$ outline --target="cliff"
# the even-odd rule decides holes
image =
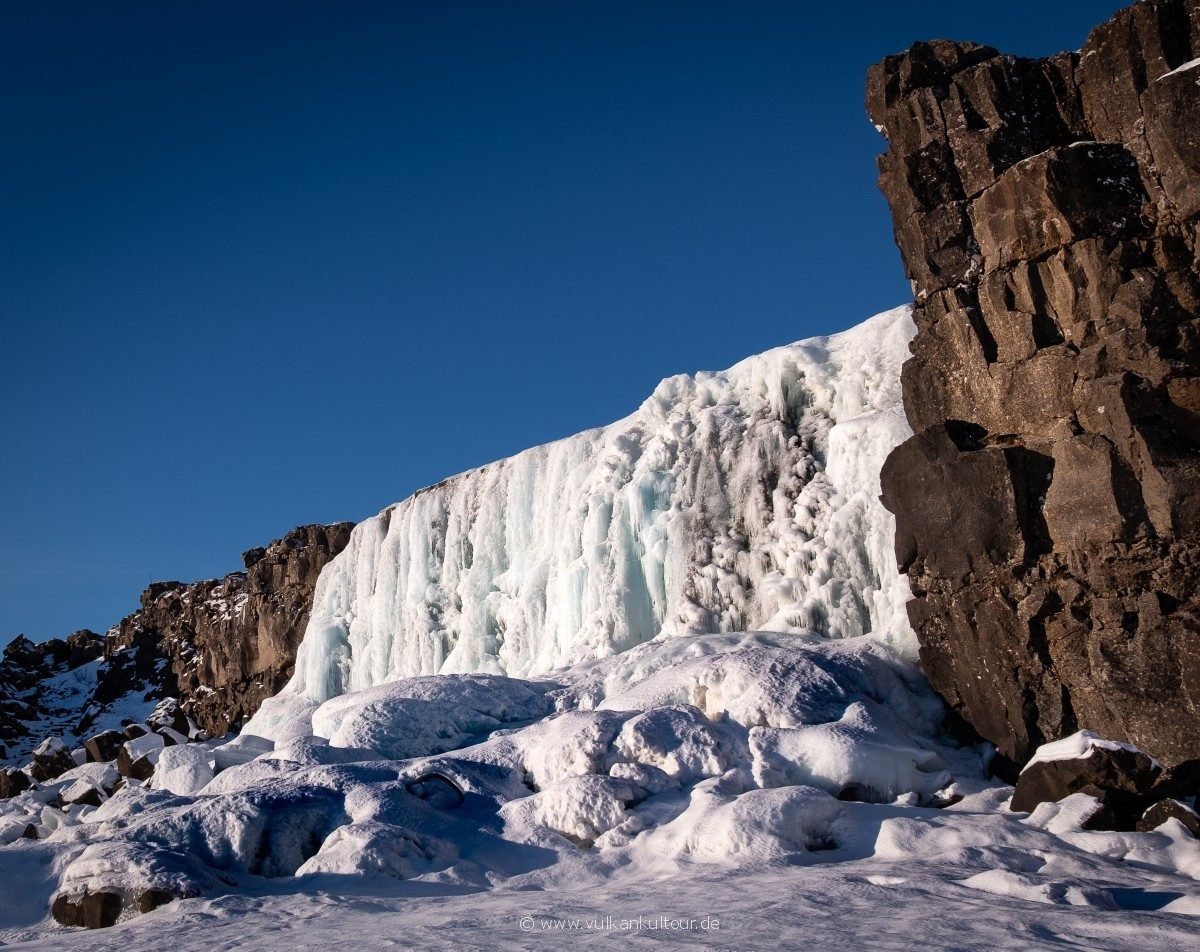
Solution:
[[[321,569],[346,546],[353,523],[300,526],[264,548],[251,549],[242,555],[246,571],[196,583],[164,582],[151,585],[141,596],[141,608],[125,618],[107,634],[106,655],[110,657],[140,646],[168,660],[173,688],[185,711],[212,737],[238,727],[256,711],[262,700],[275,694],[289,679],[313,603],[313,594]]]
[[[37,644],[20,635],[9,644],[0,659],[0,759],[23,764],[41,740],[52,736],[74,746],[88,737],[147,717],[158,702],[170,697],[178,698],[185,713],[211,737],[236,729],[289,680],[311,608],[320,570],[347,545],[352,523],[301,526],[265,547],[244,553],[245,570],[215,581],[153,583],[141,596],[141,607],[102,636],[88,630]]]
[[[1175,767],[1200,756],[1200,493],[1200,283],[1197,236],[1200,185],[1200,6],[1185,0],[1146,0],[1122,11],[1092,32],[1081,52],[1027,60],[971,43],[924,42],[871,68],[867,110],[889,144],[878,165],[904,264],[914,287],[916,334],[903,373],[904,407],[915,434],[892,453],[882,472],[883,503],[897,516],[896,555],[914,590],[909,609],[925,673],[956,713],[1001,750],[1000,769],[1010,772],[1040,744],[1084,728],[1137,745]]]

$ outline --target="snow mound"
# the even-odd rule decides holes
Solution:
[[[904,731],[888,711],[870,703],[856,702],[849,705],[837,722],[794,728],[754,728],[750,734],[756,780],[762,788],[809,784],[842,798],[888,803],[908,792],[927,800],[952,780],[941,758],[913,735]]]
[[[196,793],[214,779],[213,763],[209,752],[196,745],[185,744],[164,748],[159,756],[152,780],[152,787],[180,795],[190,795]]]
[[[658,636],[765,629],[845,638],[871,633],[908,657],[917,649],[904,613],[908,582],[894,569],[893,520],[879,502],[878,474],[885,456],[910,433],[900,408],[900,371],[913,330],[909,309],[899,307],[842,334],[808,340],[746,359],[728,371],[669,378],[632,415],[617,423],[519,454],[430,486],[355,527],[348,548],[323,570],[291,683],[255,716],[246,730],[276,739],[292,738],[317,705],[344,693],[422,674],[476,672],[524,678],[626,650]]]
[[[405,679],[331,699],[311,714],[311,735],[267,751],[261,739],[246,738],[237,757],[212,778],[220,758],[205,745],[166,747],[148,787],[128,786],[93,814],[74,842],[87,844],[62,875],[61,893],[115,892],[128,910],[140,908],[146,895],[190,896],[235,887],[249,877],[272,878],[336,874],[399,877],[449,876],[472,882],[504,875],[506,860],[479,861],[479,854],[535,847],[548,858],[581,850],[639,850],[712,862],[737,856],[771,859],[825,847],[842,806],[832,795],[848,784],[888,799],[906,793],[923,802],[948,780],[935,733],[939,709],[928,687],[881,643],[867,636],[835,642],[807,635],[714,635],[656,639],[629,653],[532,682],[495,675],[438,675]],[[433,785],[465,791],[465,798],[435,798],[428,793]]]
[[[408,678],[329,700],[312,713],[312,731],[337,747],[372,749],[390,759],[404,759],[438,753],[467,745],[468,740],[516,722],[529,722],[550,713],[545,686],[495,675],[449,675],[435,678]]]

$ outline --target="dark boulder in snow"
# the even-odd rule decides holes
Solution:
[[[1155,830],[1171,819],[1179,820],[1194,836],[1200,837],[1200,817],[1195,810],[1177,800],[1171,799],[1165,799],[1158,801],[1149,807],[1137,822],[1136,827],[1137,831],[1146,832]]]
[[[116,759],[121,746],[128,738],[120,732],[115,730],[108,730],[94,736],[85,741],[84,748],[90,762],[107,762]]]
[[[71,784],[59,794],[62,804],[73,805],[81,805],[98,806],[105,801],[105,796],[100,789],[87,781],[81,780]]]
[[[0,799],[8,799],[31,787],[32,781],[28,774],[23,771],[12,768],[0,770]]]
[[[168,697],[159,702],[151,713],[146,719],[146,724],[153,730],[160,733],[165,737],[170,737],[170,732],[181,735],[186,739],[192,737],[196,732],[197,728],[180,706],[179,701],[173,697]]]
[[[121,776],[143,781],[147,780],[153,775],[154,769],[162,750],[166,746],[163,738],[155,733],[148,733],[125,742],[120,749],[116,762],[118,771]]]
[[[178,898],[166,890],[155,888],[148,888],[139,894],[137,901],[137,906],[140,913],[144,914],[152,911]]]
[[[93,892],[77,895],[59,895],[54,899],[51,909],[51,914],[56,921],[66,926],[93,928],[106,928],[115,924],[122,910],[122,899],[118,894],[107,892]]]
[[[1075,793],[1085,793],[1099,801],[1103,807],[1085,824],[1088,829],[1133,830],[1151,801],[1153,789],[1162,769],[1151,757],[1134,747],[1105,740],[1087,731],[1082,731],[1064,740],[1041,747],[1019,777],[1010,806],[1013,811],[1030,812],[1042,802],[1058,802]]]
[[[39,782],[51,780],[76,766],[71,752],[62,741],[56,738],[47,738],[34,751],[29,769],[30,775]]]

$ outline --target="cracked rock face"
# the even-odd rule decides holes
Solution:
[[[167,659],[185,712],[211,736],[219,736],[238,726],[257,710],[263,699],[278,692],[291,675],[311,609],[316,582],[322,568],[346,546],[353,523],[300,526],[267,547],[251,549],[242,556],[247,570],[219,579],[193,583],[165,582],[153,584],[142,595],[140,610],[122,620],[108,635],[105,652],[115,655],[137,646],[149,646],[151,656]]]
[[[1200,5],[1194,0],[1143,0],[1094,30],[1081,51],[1038,60],[1005,56],[988,47],[944,41],[922,43],[871,68],[866,107],[889,143],[880,161],[880,185],[892,209],[896,236],[915,295],[918,332],[902,377],[906,412],[916,435],[893,452],[883,470],[883,502],[897,517],[896,553],[914,588],[909,613],[920,640],[922,667],[954,711],[999,749],[1001,773],[1025,761],[1038,745],[1084,728],[1136,744],[1174,768],[1200,757],[1200,248]]]

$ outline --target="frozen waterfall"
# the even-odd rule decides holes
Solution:
[[[247,725],[247,732],[277,736],[282,722],[331,697],[415,674],[481,672],[526,677],[584,660],[611,655],[661,635],[750,630],[814,630],[837,639],[871,633],[905,655],[917,649],[906,619],[907,581],[895,570],[892,517],[880,506],[878,478],[883,459],[909,432],[900,404],[900,371],[913,330],[908,307],[887,311],[844,333],[801,341],[742,361],[727,371],[669,378],[628,418],[449,478],[388,508],[355,528],[348,548],[323,570],[292,682]]]

